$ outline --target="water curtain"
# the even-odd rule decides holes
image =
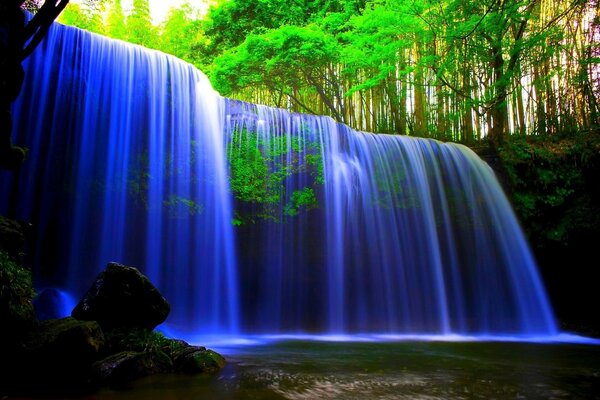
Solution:
[[[305,115],[221,98],[211,87],[205,76],[191,65],[161,53],[56,24],[41,47],[26,64],[27,78],[23,93],[14,107],[16,142],[32,149],[28,160],[18,176],[0,175],[0,211],[34,223],[36,249],[33,259],[38,287],[54,286],[79,296],[109,260],[139,266],[173,304],[168,324],[174,331],[198,334],[313,333],[486,334],[553,335],[558,330],[532,255],[510,206],[489,166],[465,146],[409,137],[357,132],[326,117]]]

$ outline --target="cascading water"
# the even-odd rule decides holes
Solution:
[[[34,263],[38,270],[39,286],[58,286],[80,296],[110,260],[140,267],[169,299],[172,307],[169,323],[178,330],[236,333],[238,329],[238,308],[235,250],[222,130],[223,100],[214,92],[205,76],[193,67],[173,57],[122,42],[111,40],[76,29],[54,24],[42,46],[26,64],[27,81],[14,110],[16,141],[27,145],[32,151],[17,181],[3,176],[2,193],[15,196],[2,196],[2,211],[35,223],[39,245]]]
[[[296,332],[308,329],[335,334],[360,333],[495,334],[556,334],[555,322],[534,262],[511,208],[490,168],[469,149],[460,145],[393,135],[378,135],[356,132],[327,118],[290,113],[286,111],[228,100],[226,132],[230,138],[229,152],[236,209],[243,219],[253,219],[241,236],[240,274],[248,286],[242,292],[242,325],[252,331],[277,332]],[[251,201],[247,201],[250,191],[255,191]],[[242,243],[249,240],[248,249]]]
[[[398,136],[358,133],[325,117],[303,115],[219,98],[199,71],[173,57],[55,24],[43,45],[28,62],[26,86],[15,108],[16,142],[31,148],[31,154],[18,178],[2,174],[0,211],[34,222],[38,246],[34,262],[40,286],[56,286],[79,296],[109,260],[140,266],[173,305],[168,324],[179,332],[214,334],[293,333],[503,334],[552,335],[558,331],[535,265],[515,217],[490,168],[465,146]]]

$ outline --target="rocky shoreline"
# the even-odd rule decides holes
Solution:
[[[53,394],[70,395],[87,393],[106,386],[119,387],[146,376],[167,373],[193,374],[218,372],[225,364],[225,360],[220,354],[201,346],[193,346],[181,340],[168,338],[153,329],[165,321],[170,311],[169,304],[149,280],[135,268],[111,262],[98,276],[72,312],[71,317],[40,321],[34,311],[31,272],[21,265],[24,242],[24,234],[19,223],[0,217],[0,351],[2,355],[0,366],[0,396]]]

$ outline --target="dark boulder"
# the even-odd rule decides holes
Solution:
[[[0,371],[2,378],[0,382],[0,395],[4,393],[27,394],[46,394],[56,392],[76,392],[87,390],[91,363],[100,358],[104,343],[104,337],[100,327],[95,321],[81,321],[70,318],[45,321],[39,325],[39,329],[31,333],[28,338],[26,346],[4,354],[0,366]]]
[[[83,321],[68,317],[67,318],[47,320],[41,323],[39,333],[33,336],[34,342],[30,346],[33,352],[44,359],[58,359],[50,361],[53,363],[57,362],[69,365],[88,365],[93,361],[97,359],[105,343],[105,337],[99,325],[96,321]]]
[[[92,367],[92,377],[95,382],[102,385],[123,385],[136,379],[155,374],[172,372],[173,366],[171,360],[167,355],[160,351],[140,352],[124,351],[110,356],[93,364]]]
[[[106,269],[100,273],[88,291],[73,310],[72,315],[75,319],[97,321],[104,330],[131,328],[153,329],[167,318],[170,311],[170,305],[149,280],[135,268],[126,266],[116,263],[109,263]]]

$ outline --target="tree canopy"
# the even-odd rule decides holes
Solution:
[[[598,0],[370,0],[329,0],[288,2],[279,0],[217,0],[203,16],[187,5],[172,10],[160,25],[154,27],[150,21],[147,0],[134,0],[132,9],[124,12],[120,0],[103,0],[92,4],[70,5],[62,17],[62,22],[171,53],[194,64],[207,73],[216,89],[226,96],[303,112],[325,114],[360,130],[426,136],[469,143],[486,136],[499,143],[509,134],[551,135],[573,130],[597,130],[600,120],[598,101],[600,90],[600,21]]]

